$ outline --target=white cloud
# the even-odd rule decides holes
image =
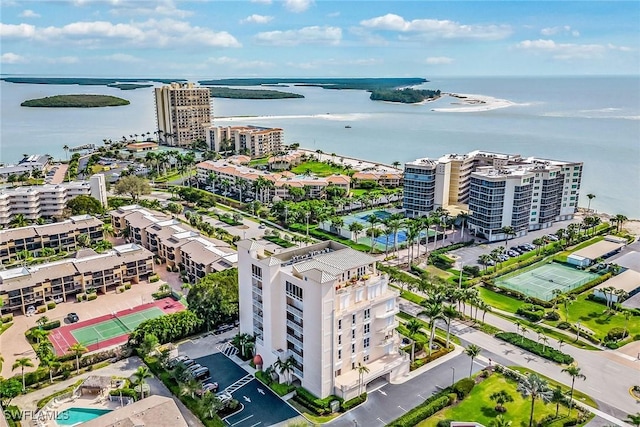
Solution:
[[[507,25],[468,25],[449,20],[419,19],[408,21],[399,15],[391,14],[384,15],[359,22],[363,27],[379,30],[394,31],[402,33],[411,33],[448,39],[483,39],[494,40],[506,38],[512,33],[511,27]]]
[[[454,62],[453,58],[447,57],[429,57],[425,60],[426,64],[433,65],[435,65],[450,64]]]
[[[254,60],[250,61],[242,61],[236,58],[233,58],[224,56],[222,57],[212,57],[206,60],[207,63],[217,65],[223,66],[230,69],[265,69],[273,67],[275,65],[273,63],[265,61]]]
[[[289,11],[295,13],[300,13],[306,11],[310,6],[314,4],[314,0],[285,0],[283,6]]]
[[[120,62],[127,63],[131,63],[142,62],[142,59],[139,58],[132,55],[120,53],[117,53],[109,55],[105,56],[102,56],[101,59],[108,61]]]
[[[336,11],[337,12],[328,13],[327,16],[331,18],[340,16],[340,12]]]
[[[191,25],[187,22],[170,19],[151,19],[142,22],[116,23],[105,21],[84,21],[71,23],[60,27],[51,26],[47,27],[37,27],[27,24],[0,24],[0,36],[6,38],[30,39],[45,42],[75,43],[87,48],[97,48],[103,45],[111,45],[116,41],[125,42],[134,47],[208,46],[213,47],[240,47],[241,45],[232,35],[225,31],[217,32],[210,29]]]
[[[549,27],[541,29],[540,32],[543,36],[550,36],[558,34],[570,34],[575,37],[577,37],[580,35],[579,31],[573,29],[568,25],[564,25],[566,26],[561,26]]]
[[[26,58],[23,56],[14,53],[9,52],[2,54],[0,57],[0,63],[5,64],[17,64],[24,63],[28,62]]]
[[[299,63],[297,62],[292,62],[286,63],[287,67],[307,70],[310,69],[318,69],[330,67],[349,66],[353,67],[362,66],[373,66],[382,64],[384,61],[378,58],[363,58],[359,59],[347,59],[349,60],[339,59],[313,60],[313,61]]]
[[[28,9],[24,10],[19,14],[19,17],[26,18],[38,18],[42,16],[32,10]]]
[[[631,48],[623,46],[618,46],[611,44],[604,45],[598,44],[585,44],[563,43],[557,43],[550,39],[540,39],[536,40],[525,40],[517,44],[516,48],[536,53],[549,54],[554,58],[559,60],[582,59],[592,59],[601,57],[609,50],[621,51],[626,52],[631,51]]]
[[[265,24],[273,20],[272,16],[259,15],[257,14],[253,14],[241,20],[240,23],[248,23]]]
[[[79,63],[79,58],[74,56],[62,56],[64,57],[45,58],[44,61],[53,64],[75,64]]]
[[[275,31],[258,33],[254,38],[260,43],[271,45],[288,46],[294,46],[304,44],[313,44],[336,45],[340,43],[342,36],[342,31],[339,27],[315,26],[301,28],[297,30]]]
[[[113,7],[110,11],[111,14],[118,16],[124,15],[133,16],[149,15],[156,16],[168,16],[174,18],[185,18],[193,15],[194,12],[178,8],[172,0],[159,0],[139,2],[140,1],[128,2],[115,0],[111,2]]]

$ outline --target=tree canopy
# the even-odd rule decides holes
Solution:
[[[208,328],[237,319],[238,312],[238,280],[237,269],[233,268],[220,272],[209,274],[203,278],[195,285],[190,290],[187,297],[187,301],[191,310],[200,318],[204,321],[204,325]]]
[[[81,215],[85,214],[94,215],[103,213],[104,210],[101,204],[96,198],[86,195],[81,195],[72,199],[67,202],[67,208],[70,209],[72,215]]]
[[[114,193],[118,195],[125,194],[130,196],[135,201],[142,195],[150,194],[151,188],[147,180],[143,178],[134,175],[130,175],[121,178],[116,184],[114,189]]]

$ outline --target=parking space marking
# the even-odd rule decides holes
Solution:
[[[250,415],[245,418],[238,421],[229,425],[232,427],[245,421],[253,417],[254,417],[254,415]]]

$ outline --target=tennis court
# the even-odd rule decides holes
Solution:
[[[557,263],[547,263],[526,271],[509,275],[496,279],[496,285],[517,291],[529,296],[537,298],[541,300],[548,301],[554,298],[554,291],[558,290],[563,293],[568,292],[585,284],[600,276],[596,274],[590,273]]]
[[[157,307],[153,307],[146,310],[122,316],[113,315],[112,319],[106,320],[102,322],[70,331],[76,341],[84,346],[108,340],[114,337],[130,333],[141,323],[146,320],[162,316],[166,313]]]

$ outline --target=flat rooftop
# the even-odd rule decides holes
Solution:
[[[620,249],[626,245],[623,244],[604,240],[599,242],[598,242],[579,250],[569,255],[570,257],[575,255],[576,256],[586,258],[591,260],[595,260]]]
[[[629,293],[640,287],[640,273],[629,269],[609,279],[595,287],[594,290],[600,290],[604,288],[611,287],[622,290]]]

